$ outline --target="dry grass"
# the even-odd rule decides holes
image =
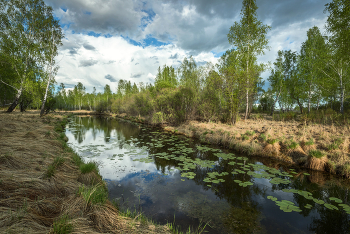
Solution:
[[[310,123],[305,124],[294,120],[290,121],[274,121],[266,115],[264,119],[249,119],[245,121],[238,121],[235,126],[224,124],[211,122],[207,123],[195,121],[189,121],[181,125],[176,127],[176,132],[174,127],[167,126],[165,130],[192,137],[199,138],[202,142],[216,144],[242,152],[248,153],[249,155],[264,156],[272,157],[290,163],[308,167],[313,167],[319,164],[316,168],[320,168],[324,163],[307,160],[309,152],[313,150],[323,150],[326,154],[326,159],[322,161],[328,161],[332,163],[337,170],[329,170],[333,173],[337,173],[346,176],[342,171],[349,171],[341,169],[345,165],[350,165],[350,126],[329,124],[330,125]],[[299,145],[292,149],[285,144],[286,141],[294,141]],[[247,134],[247,131],[256,133],[252,135]],[[274,143],[269,145],[267,142]]]
[[[48,115],[40,119],[39,112],[29,111],[25,113],[14,112],[10,113],[0,112],[0,233],[135,233],[170,233],[164,226],[157,227],[141,225],[139,221],[120,216],[117,210],[108,199],[105,203],[94,204],[85,201],[82,195],[78,195],[79,186],[92,186],[103,183],[101,177],[93,172],[82,174],[73,159],[74,152],[67,147],[59,134],[54,131],[56,122],[64,118],[57,113]],[[72,227],[72,231],[64,231],[61,227]]]

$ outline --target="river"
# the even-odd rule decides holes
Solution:
[[[94,161],[98,162],[101,175],[108,185],[110,199],[118,202],[120,209],[139,210],[149,218],[160,224],[173,223],[183,231],[205,227],[205,233],[350,233],[350,203],[348,197],[349,181],[324,172],[309,171],[295,167],[291,168],[278,162],[263,158],[251,158],[216,146],[200,144],[197,140],[171,134],[158,129],[110,117],[84,117],[76,116],[71,118],[66,130],[69,145],[82,157],[85,162]]]

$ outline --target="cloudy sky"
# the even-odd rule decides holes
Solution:
[[[123,79],[133,82],[153,83],[158,67],[165,64],[169,66],[178,67],[184,57],[193,56],[198,65],[202,65],[208,62],[216,63],[219,57],[228,49],[232,48],[227,39],[228,31],[235,21],[239,21],[242,4],[241,0],[145,0],[44,0],[46,4],[52,6],[54,10],[54,16],[59,19],[65,36],[59,55],[56,59],[59,63],[60,69],[56,77],[57,84],[64,83],[69,89],[81,81],[90,93],[93,86],[102,93],[104,85],[109,84],[115,93],[118,80]],[[309,28],[317,26],[325,33],[324,27],[328,14],[324,14],[325,4],[332,0],[257,0],[258,10],[258,19],[272,28],[267,35],[271,49],[259,58],[259,62],[275,61],[278,49],[299,51],[302,42],[306,40],[306,33]],[[263,72],[262,77],[266,79],[270,72]]]

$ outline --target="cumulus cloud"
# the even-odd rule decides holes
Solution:
[[[175,54],[170,56],[169,59],[177,59],[178,58],[178,54],[177,53]]]
[[[65,35],[60,48],[60,55],[68,54],[60,64],[62,74],[57,75],[56,81],[70,83],[81,81],[89,90],[92,86],[101,87],[111,81],[107,79],[97,79],[103,74],[111,74],[122,79],[136,78],[143,82],[152,82],[154,78],[144,75],[156,73],[158,66],[168,65],[176,68],[186,55],[187,58],[192,54],[198,66],[209,61],[215,63],[223,52],[233,47],[228,43],[227,35],[231,26],[241,18],[240,13],[243,1],[212,0],[197,0],[185,1],[171,0],[167,1],[151,0],[145,2],[136,0],[128,1],[119,0],[107,1],[103,4],[98,0],[44,0],[46,4],[53,6],[55,17],[59,18]],[[258,19],[272,27],[267,36],[271,50],[258,58],[259,62],[275,61],[278,49],[290,49],[298,51],[302,42],[306,40],[306,33],[308,29],[316,25],[324,32],[323,28],[327,15],[323,13],[324,5],[330,0],[297,0],[291,1],[267,0],[265,1],[257,1],[258,9],[257,13]],[[113,91],[116,82],[110,84]],[[158,46],[157,41],[164,43]],[[269,75],[264,72],[263,77]],[[151,42],[147,43],[149,37]]]
[[[131,73],[130,77],[133,78],[139,78],[145,73],[140,72],[140,73],[133,74]]]
[[[95,50],[95,47],[92,46],[88,44],[83,44],[83,47],[88,50]]]
[[[117,81],[112,75],[108,74],[104,77],[107,79],[111,82],[117,82]]]
[[[94,65],[98,63],[98,62],[99,61],[95,60],[89,59],[91,60],[81,60],[79,66],[80,67],[89,67]]]

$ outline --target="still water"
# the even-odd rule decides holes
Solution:
[[[205,230],[210,233],[350,233],[350,203],[348,197],[349,181],[320,172],[302,170],[297,168],[289,169],[283,165],[263,158],[256,159],[243,155],[235,154],[231,151],[210,145],[204,145],[193,139],[167,133],[157,129],[109,117],[82,117],[74,116],[69,123],[66,130],[69,145],[87,162],[94,161],[99,163],[100,173],[108,185],[110,199],[118,202],[121,209],[138,210],[159,224],[174,223],[183,231],[207,224]]]

